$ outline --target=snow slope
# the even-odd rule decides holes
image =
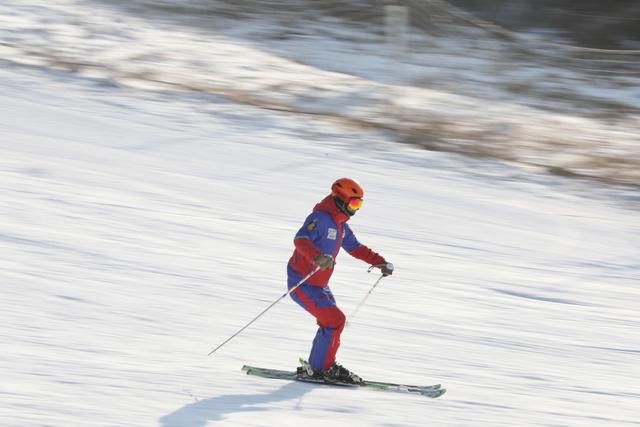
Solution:
[[[146,94],[51,72],[4,67],[0,71],[0,279],[0,426],[309,426],[516,426],[638,426],[640,336],[638,326],[640,225],[635,194],[542,175],[509,165],[414,149],[387,140],[382,133],[348,130],[330,121],[270,112],[210,97],[169,92]],[[382,282],[345,332],[339,360],[366,378],[444,384],[450,391],[440,399],[318,387],[245,376],[239,369],[245,363],[287,369],[307,353],[315,328],[313,320],[287,299],[212,357],[206,354],[284,292],[285,270],[293,235],[315,202],[326,194],[331,180],[344,175],[356,177],[366,188],[366,204],[351,223],[360,240],[379,251],[396,265],[398,273]],[[348,316],[376,279],[363,264],[342,253],[332,287]]]

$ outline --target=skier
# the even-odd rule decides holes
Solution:
[[[342,246],[350,255],[380,269],[383,275],[387,276],[393,274],[393,265],[380,255],[358,241],[347,222],[362,206],[364,193],[358,182],[349,178],[340,178],[332,184],[330,194],[317,204],[295,236],[294,241],[295,248],[287,266],[289,290],[316,267],[320,269],[305,282],[290,294],[291,298],[316,318],[319,327],[312,345],[308,366],[298,369],[299,375],[306,375],[329,382],[361,383],[362,379],[336,362],[335,357],[340,344],[340,336],[346,321],[345,315],[338,307],[328,284],[334,268],[336,256]]]

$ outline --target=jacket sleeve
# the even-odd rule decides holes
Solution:
[[[303,226],[299,229],[294,238],[294,244],[297,250],[302,254],[304,258],[311,262],[315,256],[321,252],[313,243],[315,241],[322,235],[320,230],[323,226],[319,218],[316,215],[312,214],[307,217]]]
[[[367,263],[373,265],[377,265],[385,263],[385,259],[379,254],[359,242],[350,228],[346,223],[344,229],[345,234],[343,239],[342,246],[350,255]]]

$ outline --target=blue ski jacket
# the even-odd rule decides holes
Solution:
[[[315,267],[312,262],[315,256],[320,253],[332,255],[335,260],[341,248],[345,249],[350,255],[372,265],[377,265],[385,263],[385,258],[359,242],[347,222],[351,218],[338,209],[332,196],[329,195],[316,205],[294,237],[294,251],[288,263],[288,269],[289,275],[297,275],[301,278],[311,272]],[[326,287],[333,272],[333,267],[317,272],[307,280],[309,284],[320,287]]]

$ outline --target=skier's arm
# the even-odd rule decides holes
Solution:
[[[368,263],[381,270],[383,276],[388,276],[393,274],[394,267],[392,263],[388,262],[380,255],[366,246],[361,244],[360,246],[351,252],[349,252],[351,255]]]
[[[368,247],[366,245],[360,244],[361,245],[349,253],[350,255],[367,263],[371,265],[377,266],[386,263],[385,259],[379,254]]]
[[[352,231],[349,226],[345,224],[345,235],[341,246],[352,256],[365,262],[371,265],[377,266],[382,264],[386,264],[385,258],[365,245],[359,242]]]
[[[321,253],[310,240],[306,237],[296,237],[294,240],[294,244],[297,250],[311,263],[317,255]]]
[[[317,216],[313,214],[308,216],[303,225],[296,234],[294,238],[294,244],[299,253],[310,262],[313,262],[314,258],[322,252],[314,245],[313,241],[317,239],[320,235],[319,228],[323,228],[321,222]]]

